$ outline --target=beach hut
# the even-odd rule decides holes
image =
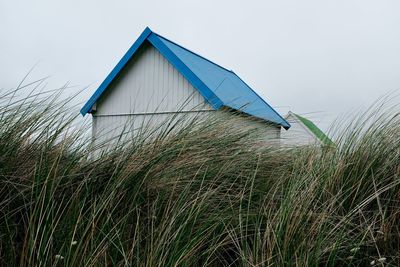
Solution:
[[[243,114],[244,123],[255,125],[264,131],[266,139],[280,139],[281,128],[288,129],[291,125],[235,73],[205,58],[146,28],[121,59],[82,108],[80,113],[84,116],[89,113],[92,115],[92,135],[95,141],[102,142],[119,135],[122,129],[126,129],[126,124],[131,124],[130,129],[136,131],[144,125],[155,125],[165,121],[169,116],[202,114],[204,117],[220,110],[232,110]]]
[[[310,120],[293,112],[289,111],[289,113],[284,118],[290,123],[291,127],[288,131],[282,131],[281,136],[281,143],[284,145],[295,146],[312,145],[329,146],[334,144],[329,137]]]

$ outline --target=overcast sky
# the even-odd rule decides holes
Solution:
[[[77,90],[90,85],[82,95],[82,103],[90,96],[144,29],[147,25],[154,31],[198,53],[235,72],[282,114],[290,110],[308,116],[325,130],[335,117],[361,106],[368,106],[381,95],[400,88],[400,0],[348,0],[234,1],[207,0],[195,1],[128,1],[70,0],[66,1],[0,0],[0,71],[1,75],[0,88],[5,89],[15,87],[31,67],[38,63],[31,76],[31,80],[50,75],[49,86],[59,86],[68,81],[78,86],[69,90]]]

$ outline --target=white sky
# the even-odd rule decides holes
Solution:
[[[324,130],[338,116],[360,106],[367,106],[384,94],[400,88],[400,0],[327,0],[219,1],[215,0],[187,1],[94,1],[56,1],[0,0],[0,89],[14,88],[31,67],[38,63],[31,76],[31,80],[51,75],[48,87],[60,86],[68,81],[78,86],[69,90],[75,91],[89,85],[80,100],[86,101],[147,25],[156,32],[234,71],[283,115],[289,110],[308,116]]]

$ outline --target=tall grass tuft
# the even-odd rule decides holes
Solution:
[[[255,131],[240,129],[231,130],[233,117],[217,116],[201,122],[193,121],[176,131],[164,132],[149,141],[137,140],[96,156],[85,126],[80,126],[75,114],[69,111],[68,101],[61,99],[58,93],[33,93],[22,99],[15,98],[15,92],[3,92],[0,101],[0,265],[9,266],[269,266],[331,266],[400,265],[400,249],[400,118],[397,107],[374,109],[353,119],[338,136],[335,147],[299,147],[290,149],[273,146],[259,147]]]

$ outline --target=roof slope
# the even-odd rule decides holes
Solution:
[[[224,106],[246,113],[249,115],[280,125],[287,129],[291,125],[281,116],[266,102],[232,71],[228,70],[197,54],[157,34],[146,28],[137,40],[103,82],[84,106],[81,110],[82,115],[91,112],[93,106],[111,83],[144,42],[148,41],[184,76],[215,109],[219,109]]]
[[[295,117],[299,119],[301,123],[309,129],[323,144],[328,145],[332,145],[334,144],[332,140],[321,130],[311,121],[297,114],[293,113],[295,116]]]

